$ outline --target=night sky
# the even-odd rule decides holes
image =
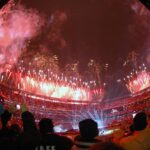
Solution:
[[[145,54],[148,46],[149,32],[149,22],[147,16],[150,16],[150,12],[139,2],[138,6],[132,4],[136,1],[132,0],[128,0],[124,1],[118,0],[22,0],[22,3],[29,8],[35,8],[44,16],[50,18],[52,14],[56,11],[62,12],[66,15],[66,19],[61,28],[61,38],[66,42],[65,46],[61,47],[53,46],[47,37],[48,31],[44,31],[47,30],[43,28],[44,33],[39,36],[36,44],[43,44],[47,45],[51,49],[52,53],[57,54],[59,57],[60,63],[62,67],[73,60],[79,60],[80,64],[80,70],[84,70],[88,62],[91,58],[102,64],[108,63],[112,74],[122,68],[122,64],[126,59],[129,53],[134,50],[141,56]],[[111,89],[114,85],[112,81],[113,86],[110,86]],[[117,93],[118,95],[118,91],[116,88]],[[115,91],[110,91],[113,93]],[[112,95],[116,96],[115,94]]]
[[[49,0],[21,0],[26,6],[31,8],[35,8],[41,12],[49,16],[56,10],[63,11],[67,16],[67,21],[63,24],[62,29],[62,35],[67,44],[64,48],[57,50],[53,48],[53,52],[58,54],[62,60],[68,62],[70,58],[79,60],[83,67],[88,61],[91,58],[95,59],[101,63],[109,63],[114,68],[118,62],[117,60],[121,57],[122,58],[126,58],[128,54],[131,50],[136,50],[137,52],[141,52],[144,45],[145,40],[147,37],[147,33],[146,29],[141,27],[142,26],[134,12],[131,8],[131,1],[109,0]],[[42,39],[43,41],[46,39]]]

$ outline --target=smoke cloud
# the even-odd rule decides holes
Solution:
[[[6,8],[1,10],[0,15],[0,72],[4,71],[4,70],[12,67],[17,61],[22,52],[22,51],[27,45],[29,41],[40,33],[40,30],[44,22],[44,21],[37,11],[32,9],[26,9],[25,7],[18,5],[20,6],[12,6],[11,9]],[[1,12],[4,11],[5,13]]]

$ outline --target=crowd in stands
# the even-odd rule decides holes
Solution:
[[[149,118],[145,112],[140,112],[133,118],[132,123],[128,125],[129,129],[128,133],[120,128],[117,132],[108,137],[104,137],[99,134],[98,123],[91,119],[86,119],[79,122],[79,134],[72,139],[71,139],[66,136],[61,135],[57,133],[55,133],[54,128],[53,121],[48,118],[44,118],[39,121],[38,126],[35,122],[34,116],[30,111],[26,111],[21,114],[21,119],[22,125],[16,123],[11,121],[13,117],[11,113],[6,109],[1,115],[0,143],[0,150],[150,150],[150,129]]]

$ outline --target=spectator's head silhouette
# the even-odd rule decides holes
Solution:
[[[34,117],[32,113],[28,111],[24,112],[22,114],[23,127],[25,133],[26,132],[32,133],[37,132],[37,130]]]
[[[6,127],[8,122],[11,118],[12,115],[9,111],[5,110],[1,116],[1,120],[2,126],[4,129]]]
[[[147,126],[148,125],[147,121],[147,117],[145,113],[143,112],[141,112],[137,114],[136,115],[133,120],[133,123],[135,131],[139,131],[144,130]]]
[[[43,134],[49,133],[53,133],[54,132],[53,127],[54,127],[53,124],[52,120],[47,118],[44,118],[40,120],[39,125],[40,132]]]
[[[11,125],[10,129],[11,133],[13,136],[17,136],[20,135],[21,131],[21,128],[18,126],[20,125],[14,124],[12,125]]]
[[[79,123],[79,128],[81,137],[88,140],[92,139],[98,135],[98,126],[96,122],[91,119],[88,119],[84,120],[80,122]]]

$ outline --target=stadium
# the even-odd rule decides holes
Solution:
[[[9,72],[2,75],[1,80],[1,97],[4,97],[4,101],[5,107],[9,108],[15,115],[15,112],[20,112],[27,110],[31,111],[35,115],[37,122],[42,118],[52,118],[54,121],[58,132],[59,131],[66,131],[70,129],[78,129],[78,122],[84,119],[91,118],[98,122],[99,128],[107,128],[115,121],[117,121],[116,125],[120,123],[126,119],[130,119],[137,113],[141,111],[145,111],[149,114],[150,104],[150,90],[149,86],[150,78],[149,74],[146,75],[146,80],[142,71],[142,80],[140,75],[136,75],[138,76],[134,80],[129,82],[131,90],[131,94],[126,96],[113,99],[103,99],[103,91],[96,93],[99,99],[92,99],[93,90],[92,88],[92,92],[89,88],[82,87],[78,88],[72,88],[72,85],[67,86],[73,89],[72,93],[71,97],[67,99],[69,91],[66,92],[67,95],[65,95],[65,88],[67,88],[66,82],[62,88],[63,83],[61,81],[60,89],[61,87],[63,95],[59,92],[56,95],[56,97],[51,97],[45,93],[51,93],[51,82],[46,86],[40,86],[34,85],[33,80],[28,80],[26,87],[29,89],[21,87],[21,82],[16,83],[17,78],[19,81],[18,73],[16,78]],[[11,83],[10,80],[16,81]],[[41,85],[45,85],[46,80],[45,82]],[[29,82],[32,84],[29,87]],[[137,87],[140,87],[138,92]],[[7,85],[8,82],[12,84]],[[24,84],[24,80],[19,80],[22,81]],[[39,91],[39,86],[40,88],[41,91]],[[140,76],[140,81],[138,78]],[[142,84],[143,88],[140,86]],[[56,90],[60,91],[58,88]],[[78,94],[76,91],[78,89]],[[139,85],[137,85],[137,81]],[[136,83],[136,85],[132,83]],[[41,84],[41,82],[38,83]],[[44,93],[41,92],[44,91]],[[53,92],[56,93],[56,91]]]
[[[150,46],[149,42],[150,38],[150,0],[133,0],[129,1],[111,0],[79,0],[46,0],[43,2],[35,0],[2,0],[0,3],[0,148],[20,150],[43,150],[47,149],[58,150],[97,150],[104,149],[125,150],[150,150]]]

